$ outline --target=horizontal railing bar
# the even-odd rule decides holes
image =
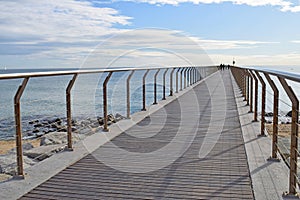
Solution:
[[[269,69],[265,68],[261,69],[257,67],[258,68],[254,67],[242,67],[240,68],[246,69],[255,70],[259,72],[266,73],[268,73],[270,75],[276,76],[293,81],[298,82],[300,82],[300,74],[293,73],[289,72],[287,72],[276,70]]]
[[[182,66],[184,67],[177,66],[179,67],[173,66],[169,66],[167,67],[151,67],[133,68],[135,67],[129,68],[121,68],[105,69],[85,70],[77,69],[79,70],[61,71],[51,71],[41,72],[21,73],[16,73],[4,74],[0,74],[0,80],[7,79],[13,79],[33,77],[38,77],[57,76],[67,75],[82,74],[103,73],[108,72],[120,72],[129,71],[136,70],[134,71],[143,70],[149,70],[147,69],[154,70],[160,69],[175,68],[188,68],[192,66]],[[197,67],[203,67],[201,68],[210,67],[217,67],[215,66],[194,66]]]

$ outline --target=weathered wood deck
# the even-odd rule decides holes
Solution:
[[[22,197],[21,199],[254,199],[253,195],[247,160],[232,85],[230,73],[226,71],[214,75],[207,80],[207,84],[201,83],[192,90],[153,114],[100,148],[67,168]]]

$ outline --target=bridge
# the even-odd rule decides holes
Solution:
[[[133,114],[130,119],[126,119],[108,127],[104,125],[104,130],[93,135],[74,145],[69,143],[68,147],[74,149],[53,156],[23,172],[22,168],[18,168],[18,173],[22,180],[15,179],[0,184],[0,199],[156,199],[281,199],[295,197],[298,191],[297,183],[294,179],[297,175],[297,154],[290,156],[291,165],[287,165],[281,160],[275,131],[272,137],[266,136],[264,116],[265,112],[264,89],[262,93],[262,117],[258,123],[258,80],[265,87],[261,74],[278,76],[285,85],[285,79],[291,80],[293,77],[286,74],[281,76],[274,72],[259,71],[252,69],[233,67],[229,70],[210,71],[205,77],[201,73],[197,76],[197,71],[177,69],[176,91],[173,91],[172,80],[170,84],[170,97],[164,96],[165,100],[149,107],[143,104],[143,111]],[[291,136],[295,135],[297,121],[293,121]],[[297,151],[297,145],[292,145],[291,152]],[[181,73],[184,78],[179,81],[177,76]],[[291,94],[292,89],[287,88],[288,93]],[[111,73],[105,81],[107,84]],[[180,86],[183,91],[178,91]],[[104,109],[104,115],[108,112]]]

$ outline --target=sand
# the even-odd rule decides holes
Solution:
[[[289,137],[291,134],[291,124],[279,124],[278,127],[278,135],[282,137]],[[266,128],[269,134],[272,135],[273,133],[273,124],[266,124]],[[300,126],[299,129],[298,133],[300,133]]]
[[[10,149],[11,151],[11,149],[16,147],[15,140],[0,140],[0,155],[6,154]],[[26,143],[30,143],[35,147],[41,146],[40,145],[40,138],[36,139],[28,140],[23,140],[24,145]]]

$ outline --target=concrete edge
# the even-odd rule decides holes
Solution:
[[[171,96],[166,97],[167,100],[159,101],[157,105],[151,105],[146,107],[147,111],[141,111],[133,114],[130,119],[126,119],[122,120],[115,124],[112,124],[109,128],[109,132],[100,131],[92,135],[87,137],[83,140],[73,145],[74,151],[65,151],[54,155],[49,158],[44,160],[29,168],[25,169],[25,179],[11,179],[7,181],[0,183],[0,199],[6,199],[6,200],[19,198],[58,173],[81,159],[98,148],[138,123],[148,116],[162,108],[173,101],[177,99],[197,86],[216,74],[218,71],[212,74],[201,80],[197,83],[191,86],[189,86],[185,89],[176,93]]]

